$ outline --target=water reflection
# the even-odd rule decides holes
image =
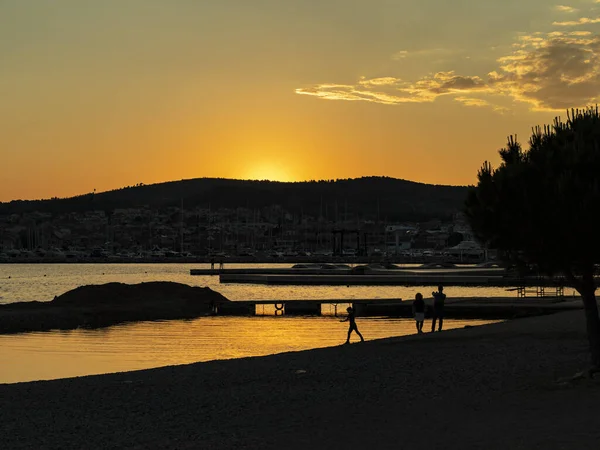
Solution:
[[[115,326],[97,330],[54,331],[50,332],[0,336],[0,383],[50,379],[142,369],[203,361],[265,355],[284,352],[339,345],[345,341],[347,326],[334,317],[213,317],[181,321],[145,322]],[[405,335],[414,333],[414,321],[409,319],[358,318],[358,325],[366,340]],[[447,329],[490,323],[490,321],[448,320],[444,324]]]

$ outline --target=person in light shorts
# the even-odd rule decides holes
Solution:
[[[422,333],[422,330],[425,317],[425,303],[423,297],[421,293],[418,293],[415,295],[415,299],[412,306],[414,318],[415,318],[417,331],[419,334]]]

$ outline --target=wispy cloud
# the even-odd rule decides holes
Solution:
[[[508,112],[508,108],[493,104],[486,100],[481,98],[473,97],[459,96],[454,98],[454,100],[468,107],[487,107],[493,109],[493,110],[502,114]]]
[[[296,89],[296,93],[334,100],[367,101],[392,105],[399,104],[432,102],[441,96],[449,96],[466,107],[488,107],[500,112],[504,110],[492,101],[499,97],[526,104],[533,110],[560,110],[592,104],[600,101],[600,35],[587,30],[540,32],[519,36],[513,45],[511,52],[498,58],[496,69],[483,76],[462,74],[451,71],[434,73],[415,80],[405,80],[395,77],[361,78],[354,84],[322,84]],[[579,18],[576,22],[580,24],[599,23],[600,19]]]
[[[461,76],[451,72],[439,72],[431,76],[423,78],[413,83],[390,77],[368,79],[363,77],[354,85],[323,84],[310,87],[296,89],[297,94],[315,96],[328,99],[341,100],[355,100],[372,101],[380,103],[389,104],[424,102],[432,102],[440,95],[459,94],[465,92],[473,92],[477,91],[484,92],[488,90],[485,82],[478,76]]]
[[[401,95],[402,91],[398,86],[388,84],[385,86],[389,89],[389,93],[380,88],[377,90],[370,90],[368,84],[359,84],[356,86],[352,85],[330,84],[324,84],[302,89],[296,89],[297,94],[314,96],[325,99],[334,100],[359,101],[367,101],[389,105],[412,102],[420,102],[426,100],[406,95]]]
[[[585,17],[581,17],[581,18],[571,21],[565,21],[559,22],[557,21],[553,22],[553,25],[558,26],[562,26],[566,27],[575,26],[586,25],[591,24],[600,23],[600,17],[593,18]]]
[[[402,80],[392,77],[384,77],[368,79],[362,77],[359,82],[360,85],[367,86],[381,86],[398,85],[402,84]]]
[[[578,11],[577,9],[570,6],[562,5],[557,5],[553,8],[557,11],[567,13],[573,13]]]
[[[407,51],[409,50],[401,50],[393,54],[391,57],[392,60],[400,60],[411,57],[443,58],[454,56],[464,53],[464,49],[437,48],[432,48],[430,49],[422,49]]]
[[[479,107],[492,106],[489,102],[485,100],[480,98],[468,97],[458,96],[460,97],[455,97],[454,100],[461,103],[466,106]]]
[[[393,54],[392,57],[393,60],[398,60],[406,58],[408,56],[409,52],[405,50],[401,50]]]
[[[456,75],[454,71],[438,72],[432,77],[426,77],[416,82],[409,90],[409,92],[427,96],[432,95],[436,96],[440,95],[464,92],[467,91],[479,91],[487,89],[484,81],[479,76],[468,76]]]

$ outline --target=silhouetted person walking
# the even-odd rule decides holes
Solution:
[[[355,320],[355,311],[352,307],[348,307],[347,309],[348,315],[345,319],[340,321],[340,322],[344,322],[348,321],[350,322],[349,327],[346,344],[350,344],[350,337],[353,330],[357,333],[361,340],[361,342],[364,342],[364,339],[362,335],[358,330]]]
[[[425,303],[423,297],[421,293],[417,293],[413,302],[412,307],[414,316],[416,323],[417,332],[420,334],[422,331],[425,315]]]
[[[215,261],[214,258],[211,258],[210,262],[211,266],[211,270],[214,270]]]
[[[432,332],[436,331],[435,330],[436,324],[436,320],[439,320],[439,326],[438,331],[442,331],[446,295],[443,292],[443,286],[440,285],[437,292],[431,292],[434,300],[433,305]]]

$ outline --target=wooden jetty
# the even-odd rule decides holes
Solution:
[[[383,317],[401,317],[408,318],[412,317],[412,300],[404,301],[399,298],[390,298],[386,299],[350,299],[270,300],[236,301],[223,303],[215,306],[212,314],[219,315],[253,315],[298,316],[345,315],[347,306],[352,306],[356,311],[358,316]],[[559,297],[533,297],[525,299],[509,297],[499,298],[462,298],[446,299],[445,317],[461,319],[509,319],[527,316],[547,314],[570,309],[582,309],[582,302],[578,299]],[[431,310],[431,299],[426,300],[428,314]],[[270,311],[264,311],[267,306]]]
[[[389,298],[385,299],[319,299],[297,300],[266,300],[234,301],[215,305],[213,312],[218,315],[255,315],[260,313],[260,306],[271,306],[273,315],[325,315],[325,305],[331,314],[345,313],[345,307],[352,306],[359,314],[366,315],[392,315],[404,304],[401,298]]]

